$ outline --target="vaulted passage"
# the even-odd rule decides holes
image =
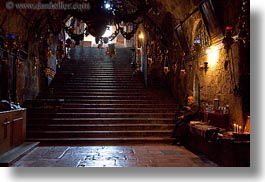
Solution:
[[[43,144],[94,144],[103,145],[124,143],[122,144],[172,142],[171,135],[173,126],[173,118],[176,107],[174,99],[166,90],[158,89],[146,88],[140,75],[134,73],[131,63],[131,50],[124,48],[117,49],[117,55],[113,58],[109,58],[104,51],[97,48],[75,48],[72,52],[72,59],[65,61],[47,90],[39,95],[37,100],[30,104],[34,107],[28,109],[27,116],[27,141],[39,141]]]
[[[176,160],[184,158],[177,151],[182,143],[191,152],[200,152],[219,166],[250,167],[250,130],[251,119],[250,112],[250,2],[246,0],[167,0],[77,0],[73,1],[55,0],[41,0],[37,2],[32,0],[10,0],[1,2],[0,12],[0,166],[8,166],[35,147],[41,151],[48,150],[55,154],[53,148],[63,155],[72,155],[77,150],[95,149],[109,147],[109,151],[123,147],[125,152],[130,147],[129,153],[139,146],[149,146],[139,156],[150,157],[149,153],[160,154],[171,154],[164,163],[160,161],[154,163],[160,156],[145,159],[140,163],[125,166],[202,166],[206,164],[196,162],[189,152],[187,160]],[[183,126],[183,131],[173,132],[175,112],[182,108],[194,110],[190,107],[181,107],[191,103],[196,105],[196,115],[188,124]],[[42,161],[29,166],[42,166],[46,164],[45,155],[40,155]],[[79,157],[73,166],[90,166],[87,162],[81,163]],[[173,142],[172,133],[181,135]],[[51,159],[51,166],[56,166],[55,160]],[[154,145],[161,146],[156,151]],[[132,159],[140,159],[132,155]],[[69,161],[60,160],[65,164]],[[164,152],[164,147],[170,150]]]

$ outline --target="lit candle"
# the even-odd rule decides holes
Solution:
[[[234,128],[234,133],[236,133],[236,124],[235,123],[233,124]]]
[[[239,133],[241,133],[241,126],[239,126]]]

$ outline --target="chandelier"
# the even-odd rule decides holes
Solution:
[[[138,1],[132,2],[128,0],[89,0],[91,7],[90,9],[85,9],[67,10],[67,14],[70,15],[80,21],[83,21],[86,25],[84,32],[80,34],[73,33],[71,27],[65,27],[66,32],[68,33],[71,38],[78,42],[84,38],[84,35],[88,35],[90,34],[96,38],[96,42],[103,41],[104,39],[104,42],[113,40],[119,33],[126,39],[128,40],[132,38],[136,32],[140,23],[142,23],[144,14],[147,13],[150,8],[150,5],[144,1]],[[108,37],[102,37],[104,33],[108,26],[115,26],[116,30]],[[124,30],[124,26],[129,27],[129,31]]]

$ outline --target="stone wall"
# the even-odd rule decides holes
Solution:
[[[193,94],[197,99],[203,110],[207,104],[213,104],[214,99],[219,99],[220,106],[229,106],[230,112],[230,128],[235,123],[243,127],[247,119],[242,117],[250,113],[243,113],[243,104],[250,104],[242,102],[241,88],[239,86],[240,75],[244,74],[240,68],[243,64],[241,58],[246,59],[248,50],[242,50],[241,46],[241,42],[234,38],[234,42],[228,52],[224,47],[222,41],[225,35],[220,33],[217,27],[218,33],[211,42],[211,46],[204,48],[198,52],[194,53],[190,52],[190,56],[185,59],[186,74],[181,76],[178,83],[173,82],[171,83],[172,87],[177,88],[176,92],[183,92],[184,96]],[[182,25],[190,50],[192,51],[192,47],[197,23],[198,22],[203,20],[200,10],[190,15]],[[230,19],[234,20],[238,18],[230,14]],[[208,62],[208,67],[206,71],[204,62]],[[243,54],[239,55],[241,49],[241,51],[246,51],[245,55]],[[207,49],[215,49],[210,51],[210,53],[206,53]],[[245,60],[243,61],[249,62],[249,60]],[[178,87],[175,86],[177,83]]]
[[[167,47],[170,52],[170,71],[166,78],[172,94],[179,104],[183,104],[184,100],[187,95],[194,95],[201,108],[205,110],[206,104],[213,104],[214,99],[218,99],[220,107],[229,106],[230,112],[230,127],[231,129],[234,123],[244,126],[246,119],[242,116],[249,115],[249,111],[243,113],[244,104],[250,104],[248,103],[243,103],[241,92],[239,85],[240,76],[249,73],[243,73],[240,67],[242,66],[242,57],[246,57],[248,53],[239,55],[240,51],[240,42],[235,38],[231,48],[227,52],[222,41],[225,35],[225,30],[223,30],[225,23],[230,24],[235,28],[233,35],[236,35],[237,30],[236,25],[238,17],[232,13],[235,12],[239,12],[237,9],[233,11],[233,9],[238,8],[240,9],[239,3],[234,0],[229,8],[229,18],[227,14],[223,14],[224,18],[219,15],[218,19],[223,18],[222,26],[216,27],[218,24],[216,19],[212,26],[209,34],[211,41],[209,46],[202,47],[200,51],[194,52],[193,48],[196,27],[200,21],[205,23],[202,12],[194,6],[185,2],[174,2],[164,1],[160,2],[164,9],[170,12],[174,18],[171,22],[166,21],[167,24],[173,24],[177,22],[181,22],[182,29],[190,52],[184,57],[185,61],[181,61],[181,51],[179,51],[180,45],[178,38],[174,35],[167,39],[172,40],[172,47],[169,43]],[[165,21],[163,22],[156,21],[158,27],[162,30],[165,25]],[[186,9],[175,11],[174,7],[175,7],[177,3],[179,7],[186,7]],[[148,37],[158,37],[156,32],[148,31],[151,35]],[[165,75],[160,75],[160,79],[164,81]],[[184,64],[185,72],[180,72]],[[214,49],[209,52],[211,53],[206,53],[207,49]],[[205,69],[205,62],[208,62],[207,69]],[[159,18],[164,18],[160,13]],[[176,68],[173,67],[176,62]],[[170,31],[168,27],[166,31]],[[163,86],[162,82],[159,86]],[[153,40],[147,40],[147,42]],[[177,44],[179,46],[173,46]],[[244,60],[247,62],[250,60]]]
[[[21,15],[15,12],[15,10],[6,11],[6,19],[3,23],[2,27],[5,33],[12,33],[16,35],[18,42],[19,49],[24,51],[28,56],[24,59],[21,58],[16,61],[16,72],[17,76],[16,87],[16,99],[18,103],[22,104],[26,100],[34,99],[39,92],[39,77],[38,60],[39,54],[38,47],[38,42],[34,39],[34,35],[31,40],[28,34],[33,32],[29,32],[29,28],[31,24]],[[12,73],[14,76],[15,74],[10,66],[9,69]],[[36,58],[33,58],[33,54],[34,56]]]
[[[215,98],[217,98],[221,107],[228,105],[230,110],[230,122],[231,128],[233,123],[236,123],[243,126],[245,121],[243,120],[242,105],[242,98],[236,95],[235,90],[235,84],[233,80],[235,77],[236,85],[238,85],[239,77],[239,73],[238,69],[239,61],[238,57],[237,44],[235,44],[229,52],[233,52],[228,64],[229,64],[225,69],[226,56],[227,54],[225,49],[222,47],[214,51],[217,53],[218,57],[215,64],[210,63],[214,60],[209,60],[208,56],[207,54],[203,55],[197,59],[193,60],[188,63],[192,65],[192,71],[187,72],[186,76],[188,79],[187,84],[187,88],[186,93],[195,95],[195,96],[199,94],[200,98],[200,104],[202,109],[205,109],[207,103],[208,104],[212,105]],[[208,69],[205,71],[204,64],[205,61],[208,61]],[[200,89],[195,89],[197,85]],[[211,46],[216,46],[215,44]]]
[[[18,78],[19,82],[17,84],[18,93],[20,93],[19,97],[21,101],[20,102],[22,103],[27,100],[35,99],[38,94],[40,90],[39,83],[39,59],[38,42],[34,42],[30,41],[29,44],[27,61],[23,63],[20,69],[18,70],[20,74],[19,73]]]

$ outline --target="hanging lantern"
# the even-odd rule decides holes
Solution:
[[[170,71],[169,66],[168,54],[168,50],[165,50],[164,52],[165,56],[164,61],[164,73],[167,75],[169,72]]]
[[[232,37],[232,28],[231,26],[227,26],[225,30],[225,36],[222,42],[224,45],[225,50],[226,48],[227,54],[228,52],[231,48],[231,46],[234,42],[234,39]]]

